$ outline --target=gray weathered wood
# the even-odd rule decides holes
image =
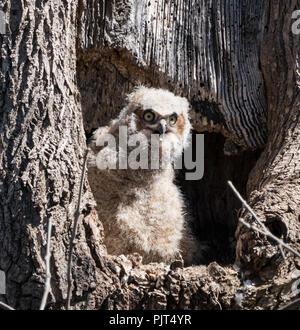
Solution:
[[[107,62],[118,62],[117,67],[125,66],[124,71],[128,71],[127,76],[132,83],[150,81],[144,74],[130,79],[133,74],[125,63],[129,61],[147,71],[151,67],[153,77],[155,72],[160,78],[158,84],[163,84],[170,80],[177,83],[189,99],[194,109],[194,127],[199,131],[207,130],[221,132],[243,147],[253,149],[264,146],[266,139],[266,105],[264,85],[259,60],[259,52],[265,25],[265,14],[268,10],[268,1],[261,0],[249,1],[211,1],[180,0],[176,1],[160,0],[155,1],[115,0],[82,0],[82,5],[87,7],[88,11],[80,11],[79,38],[79,48],[87,50],[100,50],[117,49],[126,54],[114,60],[111,55]],[[87,109],[88,113],[98,111],[109,111],[109,106],[100,101]],[[91,55],[91,66],[103,65]],[[109,88],[101,77],[98,88]],[[116,93],[128,89],[128,85],[118,86]],[[114,84],[108,84],[114,89]]]

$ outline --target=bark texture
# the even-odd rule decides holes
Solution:
[[[51,269],[52,279],[48,308],[63,308],[66,297],[67,255],[76,206],[85,142],[84,132],[106,123],[120,111],[125,94],[137,83],[168,88],[188,97],[193,107],[194,128],[199,132],[207,131],[221,133],[243,149],[254,149],[264,145],[268,128],[267,145],[250,175],[247,188],[249,202],[274,233],[299,250],[299,186],[299,37],[291,33],[291,12],[300,7],[300,1],[200,1],[164,0],[144,2],[129,0],[102,1],[86,0],[15,1],[5,0],[0,6],[6,16],[8,32],[0,37],[0,185],[0,267],[7,275],[7,294],[0,299],[18,309],[34,309],[39,307],[45,276],[46,235],[48,219],[53,221]],[[72,278],[73,283],[72,306],[76,309],[206,309],[275,308],[294,297],[291,286],[299,276],[300,261],[288,254],[284,263],[277,245],[239,225],[236,234],[236,262],[240,268],[232,268],[234,241],[222,266],[213,261],[209,265],[184,268],[180,259],[169,266],[162,264],[142,265],[139,256],[108,256],[103,243],[103,228],[98,220],[93,197],[86,181],[73,259]],[[210,174],[195,187],[185,187],[193,204],[192,208],[199,216],[198,232],[209,232],[212,241],[218,241],[217,225],[223,223],[232,237],[238,219],[228,205],[238,209],[239,205],[225,188],[225,180],[235,178],[238,187],[244,193],[248,174],[260,153],[248,151],[232,158],[220,158],[224,137],[210,134],[208,144],[210,148],[208,162],[215,165],[217,178]],[[200,207],[205,193],[215,199],[208,210]],[[216,225],[208,231],[202,218],[213,218]],[[236,146],[225,142],[225,152],[233,153]],[[217,194],[224,191],[221,200]],[[249,217],[243,211],[241,217]],[[226,211],[222,218],[222,207]]]
[[[84,55],[84,63],[89,66],[88,71],[94,72],[99,63],[104,61],[103,52],[109,56],[108,66],[115,66],[127,83],[120,83],[118,77],[115,77],[118,88],[110,80],[103,91],[106,95],[87,107],[88,116],[99,109],[106,112],[110,104],[103,104],[107,99],[120,100],[130,85],[139,81],[163,86],[178,83],[179,90],[188,97],[195,111],[194,124],[200,130],[221,132],[240,146],[253,149],[264,145],[266,138],[266,117],[265,94],[262,74],[259,68],[259,50],[264,30],[264,23],[268,1],[190,1],[170,1],[164,0],[143,2],[134,0],[114,1],[82,0],[81,7],[89,9],[80,11],[79,20],[79,45],[81,49],[91,51]],[[141,71],[131,70],[133,63],[149,72],[150,76],[141,75]],[[98,86],[104,86],[103,80],[113,78],[109,73],[106,77],[100,76]],[[87,86],[85,79],[82,85]],[[91,76],[85,74],[86,78]]]
[[[292,20],[292,12],[300,7],[300,1],[273,1],[266,22],[268,28],[263,39],[260,58],[266,87],[268,110],[268,129],[269,135],[266,147],[251,174],[248,182],[249,202],[253,205],[256,212],[272,232],[299,251],[300,233],[300,125],[299,63],[299,35],[295,35],[291,32]],[[266,308],[280,305],[281,301],[288,300],[299,294],[299,290],[290,290],[293,284],[300,276],[300,260],[289,253],[284,263],[277,244],[263,237],[255,235],[239,226],[236,234],[238,238],[237,251],[237,262],[242,264],[245,268],[258,275],[258,283],[262,281],[272,286],[273,294],[266,295],[261,303]],[[251,221],[251,219],[244,211],[241,216]]]
[[[38,308],[43,290],[45,275],[44,259],[46,250],[46,238],[48,219],[52,219],[53,224],[51,270],[52,302],[61,303],[66,296],[66,259],[69,242],[70,227],[74,218],[85,140],[76,84],[75,26],[77,3],[73,1],[5,1],[2,9],[6,15],[8,29],[6,34],[0,36],[1,49],[0,98],[0,167],[1,171],[0,224],[0,267],[7,275],[7,293],[5,297],[8,304],[20,309]],[[88,244],[84,241],[76,245],[76,269],[80,264],[85,265],[79,272],[74,269],[75,273],[83,280],[77,287],[79,291],[93,279],[93,265],[90,254],[86,253]],[[79,236],[85,235],[81,226]],[[85,208],[89,197],[84,197]],[[89,274],[85,281],[83,273]]]

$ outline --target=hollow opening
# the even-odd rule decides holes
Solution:
[[[191,215],[193,230],[198,239],[206,245],[208,251],[205,255],[205,263],[209,263],[215,261],[222,265],[234,264],[236,243],[235,234],[238,218],[238,214],[241,204],[227,184],[228,180],[232,181],[235,186],[244,197],[246,193],[246,186],[249,174],[259,157],[261,151],[245,151],[233,156],[225,156],[223,150],[225,139],[221,134],[211,133],[204,133],[204,174],[202,179],[197,181],[187,180],[185,179],[186,168],[177,172],[177,182],[183,194],[188,213]],[[192,146],[197,146],[194,142]]]
[[[238,218],[238,212],[241,208],[241,204],[227,184],[228,180],[232,181],[235,186],[244,197],[246,193],[246,186],[249,174],[259,157],[261,151],[245,151],[233,156],[224,155],[224,147],[225,139],[221,134],[213,133],[204,133],[204,176],[200,181],[185,180],[185,169],[177,171],[176,182],[184,197],[187,213],[191,215],[192,223],[192,230],[200,242],[204,242],[207,249],[204,262],[206,264],[215,261],[222,265],[234,264],[236,243],[235,234]],[[107,125],[110,119],[114,120],[124,105],[125,96],[138,81],[146,85],[171,89],[171,87],[157,82],[154,78],[150,78],[140,71],[129,70],[125,76],[118,68],[101,54],[92,53],[91,60],[89,64],[84,56],[78,61],[78,83],[81,99],[84,125],[87,136],[97,127]],[[89,180],[93,180],[93,175],[89,174]]]

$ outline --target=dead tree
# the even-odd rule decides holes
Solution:
[[[73,254],[72,281],[73,285],[71,305],[76,309],[248,309],[259,308],[274,309],[293,299],[298,293],[292,288],[299,274],[300,261],[287,251],[284,260],[277,244],[238,223],[239,216],[251,223],[253,219],[242,207],[226,184],[227,179],[233,181],[268,228],[296,250],[300,250],[300,183],[299,36],[292,33],[292,12],[300,7],[300,0],[206,1],[160,0],[156,1],[116,0],[16,1],[4,0],[0,5],[6,19],[6,33],[0,36],[1,51],[0,56],[0,174],[0,269],[6,273],[8,293],[0,299],[17,309],[34,309],[39,307],[45,281],[45,263],[47,227],[50,218],[52,222],[51,291],[47,307],[54,309],[64,308],[67,294],[67,258],[77,201],[86,142],[85,133],[100,125],[104,125],[120,111],[126,93],[137,83],[169,89],[188,98],[192,106],[193,125],[196,132],[205,132],[205,174],[202,181],[185,182],[179,173],[178,179],[186,196],[190,211],[195,217],[194,229],[200,240],[208,241],[211,248],[206,265],[184,268],[180,262],[168,266],[161,264],[142,265],[139,256],[108,256],[102,242],[104,233],[95,210],[95,200],[86,180],[84,186],[77,234]]]

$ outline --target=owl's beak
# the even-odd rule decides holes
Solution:
[[[167,123],[165,119],[163,119],[160,121],[159,132],[161,135],[160,139],[164,138],[167,128]]]

